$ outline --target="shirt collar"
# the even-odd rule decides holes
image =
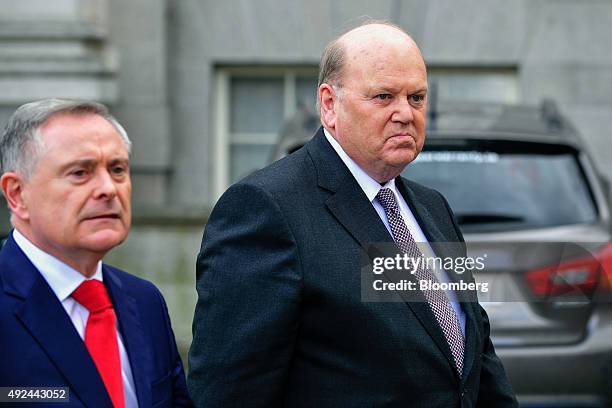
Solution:
[[[374,202],[376,196],[381,188],[390,188],[396,196],[398,196],[398,192],[395,183],[395,179],[391,179],[386,184],[382,185],[370,176],[346,153],[342,147],[325,127],[323,130],[326,137],[329,142],[345,164],[364,192],[370,202]]]
[[[68,298],[75,289],[87,278],[74,269],[58,259],[37,247],[15,228],[13,231],[13,237],[16,243],[32,263],[38,270],[61,302]],[[96,271],[92,278],[102,281],[102,263],[100,260],[96,267]]]

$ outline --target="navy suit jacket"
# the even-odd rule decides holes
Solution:
[[[450,349],[427,302],[364,302],[361,298],[360,255],[374,242],[394,242],[376,211],[348,169],[320,131],[304,148],[235,184],[220,198],[207,223],[197,264],[197,288],[199,296],[194,319],[194,338],[189,356],[190,366],[188,384],[193,401],[200,407],[331,407],[516,407],[516,400],[489,337],[489,324],[486,314],[476,301],[461,304],[466,315],[466,341],[463,376],[458,375]],[[446,201],[438,192],[397,177],[397,186],[430,242],[462,242],[463,238]],[[459,245],[461,254],[465,256],[465,246]]]
[[[83,407],[113,407],[93,361],[64,308],[43,277],[16,244],[11,235],[0,252],[0,348],[2,355],[0,366],[0,386],[31,387],[69,387],[70,404],[57,406]],[[130,361],[137,398],[140,407],[191,406],[187,392],[183,368],[177,349],[165,303],[161,294],[153,284],[107,265],[103,265],[103,280],[113,303],[123,341]],[[30,406],[40,406],[39,402]],[[29,406],[25,403],[18,406]]]

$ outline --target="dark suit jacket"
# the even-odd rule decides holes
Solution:
[[[360,252],[374,242],[392,242],[392,238],[369,201],[345,165],[320,131],[304,148],[235,184],[221,197],[208,220],[197,264],[197,288],[199,297],[193,325],[194,337],[189,356],[190,368],[188,385],[196,405],[203,407],[454,407],[514,407],[516,402],[502,366],[489,339],[489,323],[483,309],[476,303],[462,304],[467,318],[464,375],[457,374],[449,347],[427,303],[370,303],[360,301]],[[397,185],[430,241],[462,241],[462,237],[446,202],[440,194],[417,184],[398,178]]]
[[[17,245],[11,235],[0,252],[0,349],[2,353],[2,361],[0,365],[0,386],[33,387],[69,387],[70,401],[68,405],[59,405],[74,407],[113,407],[93,361],[64,308],[42,276]],[[130,361],[137,398],[140,407],[190,406],[182,364],[178,354],[165,303],[160,292],[151,283],[104,264],[103,269],[103,279],[115,309],[125,347]],[[29,405],[40,406],[40,402]]]

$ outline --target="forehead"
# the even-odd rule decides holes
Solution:
[[[96,147],[104,147],[119,151],[124,150],[127,155],[127,149],[122,137],[114,126],[105,118],[97,114],[91,113],[59,113],[52,116],[40,127],[41,137],[47,151],[51,151],[57,149],[62,149],[66,153]]]
[[[343,42],[345,53],[345,65],[343,71],[343,80],[349,82],[353,81],[366,82],[386,80],[418,82],[426,82],[427,75],[425,65],[419,49],[409,36],[395,29],[386,27],[381,30],[362,30],[346,38]]]

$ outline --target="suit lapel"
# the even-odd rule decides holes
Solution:
[[[151,394],[150,381],[146,373],[150,372],[150,367],[151,362],[148,356],[150,356],[149,350],[140,321],[141,320],[137,309],[135,300],[123,287],[121,280],[117,274],[113,272],[110,268],[104,265],[103,269],[104,281],[112,301],[119,324],[119,329],[121,333],[123,342],[129,358],[136,393],[139,406],[151,406]]]
[[[457,367],[445,336],[431,308],[424,295],[421,291],[410,292],[398,291],[397,293],[403,300],[417,318],[426,331],[433,340],[440,351],[445,357],[450,366],[453,367],[453,372],[458,378]],[[407,278],[405,272],[401,271],[385,271],[383,275],[386,276],[389,282],[397,282]],[[416,277],[410,275],[408,279],[416,281]]]
[[[13,310],[17,317],[44,351],[57,369],[63,376],[70,387],[70,392],[75,394],[82,401],[85,406],[113,407],[100,376],[90,355],[65,310],[42,276],[16,244],[11,236],[6,243],[0,259],[0,267],[3,271],[5,290],[8,294],[22,299],[21,304]]]
[[[436,225],[435,219],[425,205],[415,197],[413,192],[399,176],[396,180],[396,185],[406,201],[430,243],[442,243],[447,240]],[[466,316],[465,333],[464,364],[462,379],[466,379],[472,366],[479,336],[476,327],[474,306],[475,298],[471,298],[459,303]],[[456,365],[447,342],[440,327],[436,324],[436,334],[432,335],[451,363],[456,369]],[[447,253],[445,246],[442,244],[435,247],[442,252],[437,256],[459,256],[454,250],[453,253]],[[458,280],[456,275],[449,272],[449,278],[454,281]],[[434,313],[429,310],[432,317]],[[459,298],[462,294],[457,294]]]
[[[441,242],[445,242],[445,237],[437,227],[436,219],[431,214],[426,205],[416,198],[414,193],[405,183],[401,176],[395,179],[397,189],[401,193],[426,237],[430,243]]]
[[[466,315],[466,328],[464,356],[464,370],[462,380],[463,382],[468,377],[475,358],[476,351],[479,347],[479,343],[481,338],[479,331],[478,333],[475,317],[475,305],[477,308],[477,303],[471,302],[462,302],[462,308]]]
[[[353,178],[340,187],[326,202],[327,207],[339,222],[355,239],[364,249],[368,249],[372,243],[383,242],[394,242],[363,191]]]
[[[332,214],[348,232],[364,249],[368,249],[372,243],[381,242],[393,242],[385,227],[363,191],[346,166],[326,139],[321,127],[311,142],[306,146],[315,166],[318,186],[332,193],[325,203]]]

